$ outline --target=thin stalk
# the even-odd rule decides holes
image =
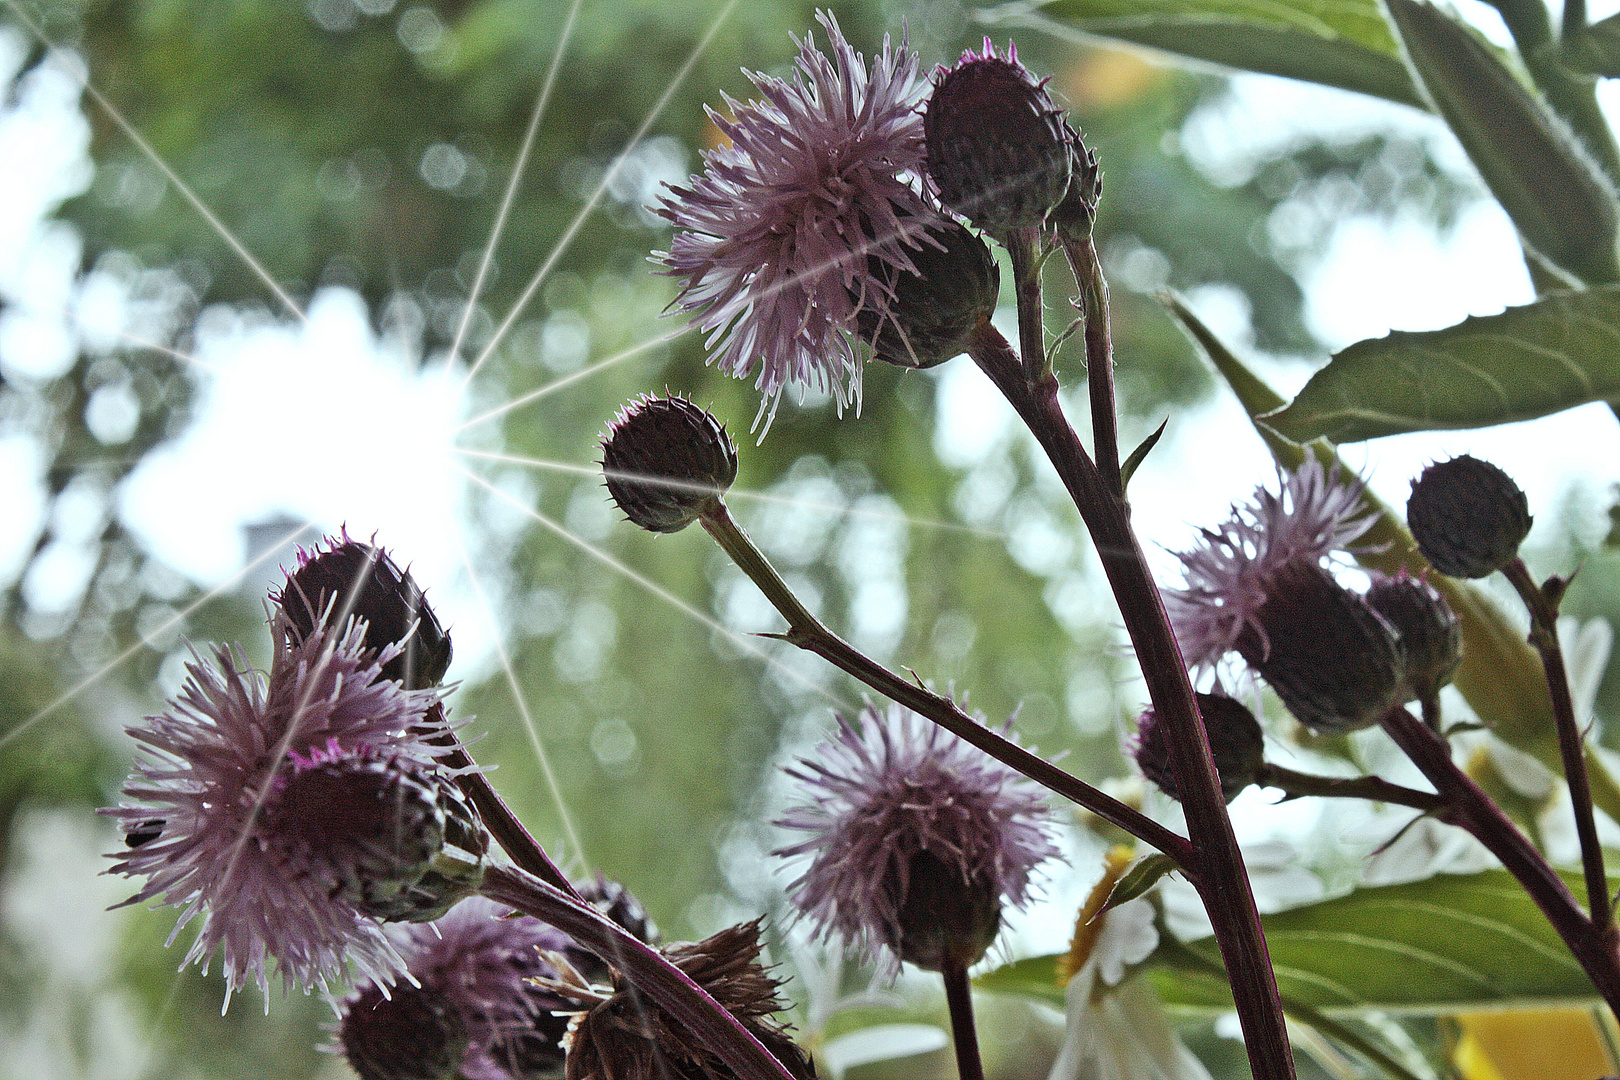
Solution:
[[[1108,289],[1091,235],[1079,237],[1062,236],[1061,241],[1078,287],[1077,305],[1084,320],[1087,373],[1096,466],[1110,489],[1123,495],[1118,438],[1117,414]]]
[[[638,993],[645,995],[726,1064],[742,1080],[796,1080],[791,1074],[734,1015],[664,956],[588,904],[533,875],[513,867],[494,866],[487,871],[480,891],[483,895],[556,927],[621,972]]]
[[[956,960],[946,960],[941,968],[952,1029],[953,1043],[958,1069],[959,1080],[985,1080],[978,1043],[966,965]]]
[[[1040,241],[1038,227],[1010,229],[1004,244],[1011,264],[1020,335],[1020,348],[1028,377],[1035,380],[1051,374],[1045,344],[1044,305],[1041,276],[1041,262],[1037,255],[1036,246]]]
[[[1522,559],[1515,557],[1502,569],[1528,608],[1532,621],[1530,640],[1541,656],[1553,709],[1564,774],[1569,790],[1582,857],[1591,922],[1601,930],[1612,925],[1613,916],[1603,855],[1596,828],[1590,786],[1585,764],[1584,741],[1576,717],[1557,628],[1557,601],[1533,581]]]
[[[1267,762],[1258,769],[1254,781],[1259,786],[1282,789],[1290,798],[1309,796],[1355,798],[1406,806],[1432,813],[1445,807],[1445,800],[1435,794],[1406,787],[1375,776],[1344,777],[1327,777],[1303,773]]]
[[[1599,929],[1582,911],[1566,884],[1506,815],[1453,761],[1449,744],[1427,724],[1400,707],[1383,717],[1382,726],[1448,803],[1441,819],[1466,829],[1505,865],[1542,911],[1609,1006],[1620,1016],[1620,961],[1612,925]]]
[[[1295,1076],[1279,995],[1248,877],[1234,836],[1188,676],[1157,587],[1129,522],[1129,508],[1122,495],[1107,486],[1062,412],[1055,378],[1027,379],[1022,365],[1000,334],[987,324],[979,328],[969,353],[1013,406],[1042,447],[1081,513],[1107,574],[1157,715],[1163,720],[1171,745],[1171,758],[1199,871],[1193,879],[1207,910],[1232,981],[1232,989],[1254,1075],[1261,1080],[1278,1080]]]
[[[722,501],[716,500],[715,506],[698,519],[735,564],[748,575],[789,623],[789,631],[775,636],[824,659],[884,695],[945,728],[953,734],[1028,777],[1142,840],[1170,857],[1190,878],[1195,874],[1193,853],[1188,840],[1124,803],[1082,781],[975,720],[951,700],[883,667],[838,637],[809,612],[732,517]]]
[[[430,741],[435,745],[451,747],[451,752],[438,760],[448,769],[452,770],[457,785],[472,803],[495,841],[518,866],[577,899],[579,895],[574,886],[553,862],[470,756],[454,732],[448,731]],[[435,703],[431,719],[443,723],[443,703]]]

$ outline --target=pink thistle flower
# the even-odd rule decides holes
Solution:
[[[809,867],[789,886],[796,906],[826,937],[837,932],[851,946],[897,970],[917,934],[907,921],[913,878],[928,876],[927,891],[950,881],[990,900],[988,929],[993,937],[1004,901],[1021,908],[1027,902],[1032,869],[1058,852],[1047,835],[1048,812],[1039,786],[932,723],[895,704],[882,713],[868,705],[855,725],[839,716],[837,733],[818,749],[818,758],[784,770],[805,785],[812,802],[790,810],[776,825],[813,834],[808,839],[773,852],[782,856],[812,855]]]
[[[1327,469],[1309,454],[1295,471],[1285,476],[1278,494],[1257,487],[1252,504],[1234,507],[1230,519],[1217,529],[1203,529],[1202,545],[1178,555],[1185,569],[1186,588],[1165,591],[1164,600],[1184,658],[1190,668],[1210,667],[1235,648],[1247,628],[1255,633],[1264,647],[1267,638],[1257,614],[1286,570],[1306,565],[1318,568],[1324,558],[1356,541],[1374,521],[1363,501],[1364,484]]]
[[[436,1062],[446,1074],[473,1080],[512,1080],[541,1075],[560,1075],[564,1057],[561,1042],[567,1028],[567,1016],[552,1016],[554,1011],[572,1011],[574,1005],[535,984],[534,979],[556,979],[558,974],[542,953],[564,953],[576,948],[567,934],[527,916],[518,916],[480,896],[462,902],[436,923],[411,926],[397,938],[411,984],[388,987],[370,980],[361,984],[342,1001],[336,1046],[364,1080],[423,1074],[424,1063]]]
[[[103,810],[119,822],[131,847],[114,855],[113,872],[148,880],[126,904],[156,900],[184,908],[171,939],[199,914],[203,922],[181,966],[198,960],[205,969],[218,953],[230,996],[248,979],[268,991],[267,966],[275,960],[286,987],[324,985],[343,977],[348,962],[374,980],[389,981],[404,964],[377,922],[331,886],[330,868],[318,865],[274,829],[278,798],[310,768],[346,759],[393,762],[401,769],[430,774],[443,750],[424,741],[444,726],[432,715],[442,696],[437,689],[408,690],[380,674],[400,648],[366,649],[364,622],[351,619],[337,630],[320,621],[309,634],[296,634],[284,611],[272,619],[273,663],[267,676],[254,671],[231,648],[216,648],[212,665],[199,657],[188,666],[189,680],[168,710],[129,730],[143,749],[117,808]]]
[[[829,37],[830,56],[820,51],[809,33],[799,45],[798,72],[791,83],[760,73],[747,73],[762,97],[744,104],[725,97],[729,118],[711,109],[710,116],[730,143],[704,153],[705,170],[684,187],[674,187],[658,211],[677,226],[668,252],[657,255],[666,272],[684,280],[676,303],[707,333],[717,367],[737,377],[755,376],[767,430],[784,387],[790,382],[829,391],[840,409],[860,399],[861,369],[851,339],[858,311],[888,308],[889,292],[868,262],[916,273],[905,248],[917,248],[940,215],[918,194],[923,168],[923,121],[917,110],[926,83],[917,77],[918,57],[903,44],[892,50],[887,38],[871,66],[847,43],[833,15],[817,13]]]

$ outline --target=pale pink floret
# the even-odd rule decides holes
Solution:
[[[200,914],[203,923],[183,962],[207,964],[218,953],[230,994],[248,981],[267,991],[267,967],[274,961],[287,988],[321,986],[346,980],[348,963],[376,981],[391,982],[403,962],[377,923],[329,894],[320,876],[289,862],[264,826],[267,806],[298,762],[379,753],[425,763],[446,752],[423,741],[443,724],[428,715],[441,696],[437,689],[409,691],[380,676],[380,668],[400,652],[396,645],[374,653],[363,648],[365,624],[352,619],[340,630],[321,624],[300,643],[292,638],[285,615],[276,615],[273,665],[267,677],[249,667],[238,652],[219,646],[209,664],[200,655],[188,667],[189,679],[168,710],[129,730],[142,748],[118,808],[105,810],[137,845],[115,854],[113,872],[149,879],[128,904],[153,900],[185,907],[172,935]]]
[[[730,117],[711,110],[711,118],[730,143],[704,153],[704,171],[663,199],[660,213],[677,226],[668,251],[657,256],[667,272],[684,280],[676,303],[704,330],[717,367],[740,378],[755,375],[767,428],[786,384],[826,390],[841,409],[860,400],[861,367],[851,340],[857,309],[885,305],[884,287],[868,270],[868,257],[914,273],[906,246],[916,247],[937,213],[916,192],[923,166],[923,130],[917,107],[928,84],[917,77],[918,57],[903,44],[892,49],[887,38],[871,66],[848,44],[831,14],[817,13],[829,39],[830,56],[820,51],[809,33],[801,43],[792,83],[760,73],[747,73],[762,97],[744,104],[725,97]]]
[[[1057,852],[1048,835],[1050,816],[1040,786],[901,705],[892,705],[882,713],[868,705],[853,724],[840,716],[835,737],[819,746],[817,756],[784,771],[801,782],[811,802],[791,809],[776,825],[810,833],[810,838],[772,853],[783,856],[812,855],[810,866],[789,887],[795,906],[825,936],[840,935],[847,945],[894,969],[899,965],[893,950],[901,935],[895,890],[882,886],[887,882],[905,883],[912,857],[925,850],[968,878],[992,881],[1003,901],[1021,908],[1028,900],[1032,869]]]
[[[1253,629],[1264,643],[1265,631],[1255,618],[1281,568],[1296,561],[1316,564],[1335,551],[1345,550],[1370,528],[1375,517],[1364,503],[1364,484],[1308,456],[1294,472],[1285,474],[1279,493],[1257,487],[1252,503],[1234,506],[1231,517],[1219,529],[1202,529],[1202,544],[1178,556],[1184,567],[1186,588],[1164,590],[1164,600],[1185,661],[1190,668],[1210,667],[1233,648],[1245,627]]]

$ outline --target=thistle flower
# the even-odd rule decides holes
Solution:
[[[809,867],[789,886],[796,906],[826,937],[835,934],[894,971],[902,959],[933,967],[943,958],[960,963],[959,949],[978,950],[964,962],[976,961],[995,936],[1004,902],[1021,908],[1028,900],[1030,875],[1037,864],[1058,853],[1045,832],[1049,814],[1037,785],[945,731],[896,704],[882,713],[869,705],[854,724],[839,716],[836,735],[819,748],[817,758],[784,770],[806,786],[811,803],[791,809],[776,825],[813,834],[808,839],[773,852],[782,856],[812,855]]]
[[[809,33],[800,44],[792,83],[760,73],[748,74],[762,98],[744,103],[724,98],[731,118],[711,110],[710,117],[729,143],[704,153],[705,169],[685,187],[671,187],[658,212],[677,226],[668,252],[656,256],[666,272],[683,280],[677,302],[706,333],[718,368],[737,377],[755,376],[767,429],[785,385],[791,382],[828,391],[841,409],[860,400],[860,365],[849,338],[860,309],[885,308],[890,296],[869,268],[869,257],[893,268],[915,271],[906,249],[921,246],[926,228],[940,217],[915,190],[923,162],[922,121],[916,110],[924,84],[917,77],[917,57],[904,43],[892,50],[887,39],[870,66],[847,42],[831,14],[817,13],[828,35],[830,56],[818,49]]]
[[[273,663],[267,677],[254,671],[231,649],[217,648],[211,665],[199,657],[188,666],[189,680],[168,710],[129,730],[144,749],[122,791],[124,803],[105,812],[141,843],[113,855],[113,872],[148,879],[128,904],[155,899],[184,908],[175,932],[201,914],[203,923],[183,962],[200,961],[205,968],[218,953],[230,994],[248,979],[267,991],[267,966],[275,960],[286,987],[324,985],[341,977],[348,962],[375,981],[388,982],[403,962],[377,922],[362,910],[363,897],[333,885],[341,852],[364,852],[366,837],[348,837],[328,821],[328,842],[317,851],[310,844],[315,834],[288,828],[292,805],[280,802],[300,770],[341,759],[390,760],[401,770],[429,770],[443,750],[424,741],[434,730],[428,713],[441,699],[438,690],[406,690],[381,672],[400,653],[397,643],[379,651],[366,648],[363,623],[353,619],[336,629],[323,621],[301,637],[280,611],[273,617]]]
[[[398,1080],[418,1076],[454,1076],[472,1080],[509,1080],[560,1075],[564,1056],[561,1044],[568,1021],[554,1012],[573,1009],[567,1001],[535,984],[535,979],[554,979],[558,973],[541,953],[564,953],[575,945],[563,932],[527,916],[514,916],[509,910],[478,896],[462,902],[436,923],[411,926],[398,941],[409,978],[388,989],[372,980],[360,984],[341,1004],[336,1044],[363,1080]]]
[[[610,497],[631,522],[652,532],[671,533],[682,530],[706,512],[713,511],[738,474],[737,450],[723,424],[702,408],[679,396],[660,397],[644,396],[622,409],[601,441],[603,455],[601,463]]]
[[[1186,569],[1187,588],[1167,593],[1166,606],[1189,666],[1210,666],[1232,649],[1273,688],[1293,714],[1314,731],[1339,732],[1371,725],[1406,697],[1404,654],[1395,628],[1360,595],[1341,586],[1323,565],[1323,558],[1363,534],[1371,522],[1361,509],[1361,485],[1343,484],[1310,457],[1275,496],[1260,489],[1252,506],[1238,509],[1220,530],[1204,530],[1205,545],[1180,557]]]
[[[1166,591],[1164,599],[1185,661],[1190,668],[1207,668],[1234,649],[1246,629],[1265,641],[1265,628],[1256,617],[1286,566],[1315,564],[1352,543],[1373,523],[1362,502],[1363,484],[1343,478],[1309,455],[1294,472],[1284,477],[1281,491],[1275,494],[1257,487],[1252,505],[1234,506],[1231,518],[1218,529],[1204,529],[1202,545],[1178,556],[1185,569],[1186,588]]]
[[[1264,736],[1260,725],[1248,708],[1233,698],[1221,695],[1198,693],[1196,697],[1225,800],[1229,803],[1255,780],[1256,774],[1264,762]],[[1179,801],[1180,794],[1171,759],[1170,740],[1155,710],[1151,706],[1140,716],[1136,736],[1127,750],[1146,777],[1169,796]]]
[[[1532,524],[1526,495],[1506,472],[1493,464],[1465,454],[1427,467],[1413,485],[1407,505],[1408,524],[1422,553],[1439,572],[1458,578],[1484,578],[1500,569],[1514,559]]]

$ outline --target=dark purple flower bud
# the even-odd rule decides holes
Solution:
[[[893,294],[887,303],[861,305],[857,312],[858,336],[872,346],[874,358],[905,368],[926,368],[938,365],[966,351],[972,334],[994,314],[999,294],[999,271],[987,246],[980,238],[958,224],[943,220],[928,236],[941,247],[925,242],[910,255],[915,273],[869,258],[872,280]]]
[[[958,868],[924,850],[913,856],[899,881],[878,883],[878,887],[892,888],[899,897],[897,954],[900,958],[926,970],[942,971],[949,967],[966,968],[981,959],[999,932],[1001,921],[1001,898],[996,882],[989,874],[965,875]]]
[[[1337,733],[1370,726],[1405,699],[1404,658],[1394,629],[1358,594],[1343,587],[1319,564],[1295,561],[1280,567],[1264,600],[1238,636],[1235,647],[1249,666],[1261,675],[1298,720],[1317,733]]]
[[[445,997],[435,990],[396,983],[387,997],[376,983],[368,983],[344,1004],[338,1036],[344,1057],[361,1080],[454,1080],[468,1044],[468,1037],[460,1017]]]
[[[1094,151],[1086,147],[1078,133],[1065,125],[1071,148],[1071,179],[1068,191],[1056,207],[1048,214],[1047,221],[1060,235],[1082,237],[1090,234],[1102,191],[1102,175]]]
[[[1405,701],[1432,698],[1451,678],[1461,659],[1461,640],[1459,619],[1436,589],[1425,581],[1402,573],[1395,577],[1376,577],[1366,596],[1368,604],[1389,622],[1398,635],[1404,655],[1407,690]]]
[[[1198,693],[1196,698],[1225,800],[1229,803],[1243,790],[1253,782],[1264,761],[1263,731],[1248,708],[1233,698],[1222,695]],[[1156,712],[1151,707],[1142,714],[1131,753],[1145,777],[1172,798],[1181,799],[1171,760],[1170,741]]]
[[[1484,578],[1513,560],[1532,523],[1525,494],[1504,471],[1492,464],[1466,455],[1430,465],[1413,485],[1407,506],[1408,525],[1423,555],[1439,571],[1452,577]]]
[[[1070,183],[1072,133],[1044,86],[1019,61],[1012,45],[1003,60],[987,38],[983,53],[966,52],[955,67],[936,71],[934,89],[923,114],[927,170],[944,205],[999,239],[1012,229],[1038,225],[1063,198]]]
[[[442,917],[455,903],[474,892],[482,877],[489,840],[474,809],[447,775],[433,765],[385,755],[345,753],[335,748],[291,758],[291,767],[278,776],[264,811],[266,834],[278,857],[307,877],[318,878],[327,894],[378,920],[424,922]]]
[[[383,665],[383,677],[402,682],[410,690],[441,683],[451,661],[451,640],[407,570],[400,569],[383,548],[347,539],[347,535],[327,541],[328,547],[300,553],[299,565],[274,600],[285,610],[298,641],[309,635],[330,606],[334,609],[330,620],[335,626],[351,615],[366,622],[365,646],[379,652],[389,645],[402,644],[401,653]]]
[[[644,397],[624,409],[610,425],[608,435],[602,440],[603,456],[601,463],[610,497],[631,522],[652,532],[677,533],[715,507],[736,478],[738,460],[735,446],[722,423],[706,411],[682,397]]]

